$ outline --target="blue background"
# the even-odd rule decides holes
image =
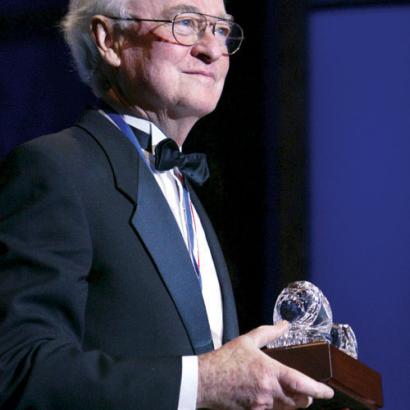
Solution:
[[[410,7],[396,6],[311,12],[309,24],[310,62],[310,207],[311,277],[323,290],[331,302],[335,321],[350,323],[356,332],[359,345],[359,356],[364,362],[380,371],[384,375],[385,409],[409,409],[408,396],[410,389],[410,333],[409,324],[410,302],[409,294],[410,286]]]

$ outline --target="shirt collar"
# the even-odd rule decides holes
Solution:
[[[156,145],[161,141],[167,138],[167,137],[156,125],[151,122],[147,120],[136,117],[129,115],[124,115],[123,117],[125,122],[132,127],[137,129],[151,136],[151,153],[154,154]]]
[[[155,149],[156,145],[164,139],[168,138],[155,124],[148,120],[133,116],[124,114],[123,117],[125,122],[132,127],[137,129],[151,136],[151,148],[150,152],[153,156],[155,153]],[[104,116],[117,127],[117,126],[105,112],[107,106],[111,110],[113,109],[104,103],[101,103],[102,107],[98,111]],[[178,150],[182,151],[181,146]]]

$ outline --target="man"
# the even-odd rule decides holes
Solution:
[[[72,128],[32,141],[15,150],[2,166],[0,184],[0,369],[0,402],[4,409],[191,409],[198,407],[217,409],[292,409],[309,406],[313,398],[330,398],[331,389],[269,358],[259,349],[286,330],[286,324],[262,327],[239,337],[231,286],[216,236],[190,184],[207,176],[201,157],[182,157],[179,150],[196,121],[214,109],[220,97],[229,66],[229,55],[236,51],[242,38],[241,30],[226,12],[222,0],[157,0],[72,0],[64,24],[65,34],[83,79],[103,101],[100,108],[89,112]],[[175,159],[178,167],[168,163]]]

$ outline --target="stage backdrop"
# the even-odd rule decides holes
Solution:
[[[410,328],[409,324],[410,302],[410,19],[410,4],[401,6],[369,5],[357,8],[340,6],[340,1],[337,7],[312,10],[309,21],[310,69],[310,171],[311,277],[324,291],[330,300],[336,321],[350,323],[356,332],[359,345],[359,358],[382,373],[385,392],[385,410],[405,410],[409,409],[410,375]]]

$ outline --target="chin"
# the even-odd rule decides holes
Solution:
[[[198,113],[201,117],[210,113],[215,110],[218,103],[220,96],[220,92],[216,95],[213,93],[209,93],[209,90],[202,91],[202,93],[199,89],[197,93],[190,93],[190,95],[186,95],[183,100],[183,105]]]
[[[185,101],[183,105],[181,106],[180,106],[184,112],[184,116],[196,117],[199,119],[209,114],[214,111],[217,105],[217,103],[202,102],[200,105],[198,102],[198,100],[194,101]]]

